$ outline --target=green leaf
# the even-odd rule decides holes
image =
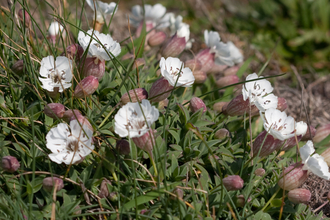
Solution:
[[[140,205],[148,202],[164,194],[164,192],[160,191],[152,191],[133,199],[130,200],[130,201],[123,205],[122,209],[124,210],[122,211],[128,211],[133,208],[137,206],[135,205]]]

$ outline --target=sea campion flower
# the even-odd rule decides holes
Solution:
[[[151,25],[151,28],[164,28],[169,26],[169,20],[168,15],[164,14],[166,13],[166,8],[160,4],[156,4],[153,6],[146,4],[145,4],[143,9],[140,5],[136,5],[132,7],[132,14],[133,14],[130,18],[130,22],[133,26],[138,27],[143,24],[143,21],[145,17],[146,25]]]
[[[63,91],[71,86],[71,82],[73,74],[72,73],[72,60],[70,60],[66,57],[62,56],[57,57],[55,62],[53,56],[50,56],[43,58],[41,62],[40,73],[41,77],[39,77],[39,80],[43,83],[42,88],[47,90],[48,91],[53,92],[54,88],[58,88],[59,92],[63,92]]]
[[[107,61],[111,59],[112,59],[120,54],[121,50],[120,44],[116,41],[115,42],[109,34],[106,35],[95,30],[93,31],[92,29],[88,31],[87,32],[86,36],[84,32],[80,31],[78,35],[78,39],[79,43],[83,48],[85,50],[89,47],[88,51],[89,53],[92,57],[96,57],[101,60],[105,60]],[[92,41],[91,39],[92,36]]]
[[[256,105],[258,109],[262,112],[263,112],[267,109],[272,108],[276,108],[278,103],[278,100],[276,96],[272,94],[270,94],[273,90],[273,88],[268,80],[264,79],[260,79],[262,80],[251,81],[253,82],[247,82],[243,85],[242,92],[244,101],[246,101],[248,98],[251,105]],[[250,80],[264,78],[262,77],[258,77],[257,73],[252,73],[254,74],[251,74],[246,77],[246,81]]]
[[[149,131],[150,126],[159,118],[159,111],[155,107],[151,105],[149,101],[144,98],[141,103],[133,103],[129,102],[120,109],[115,116],[115,132],[121,137],[125,137],[129,136],[131,138],[138,137],[142,136]]]
[[[87,4],[91,7],[94,12],[96,11],[96,21],[102,24],[104,23],[104,18],[105,18],[109,15],[111,15],[117,11],[117,4],[113,2],[109,3],[105,3],[101,1],[95,0],[86,0]]]
[[[184,37],[185,39],[186,44],[185,48],[188,49],[190,49],[192,45],[192,40],[190,40],[190,32],[189,25],[181,21],[184,19],[180,15],[175,18],[174,14],[172,13],[170,13],[169,17],[170,23],[170,27],[171,35],[177,34],[177,37],[181,37],[180,38]]]
[[[66,123],[61,123],[57,125],[57,127],[52,128],[48,133],[46,137],[47,143],[46,147],[52,151],[52,153],[48,155],[51,160],[59,164],[64,163],[68,165],[72,163],[73,164],[81,162],[85,157],[91,153],[95,146],[92,143],[93,131],[88,124],[83,122],[79,124],[77,120],[71,120],[70,123],[70,130]]]

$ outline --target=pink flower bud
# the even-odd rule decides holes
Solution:
[[[197,59],[189,59],[191,60],[187,60],[184,64],[184,66],[190,68],[193,72],[201,69],[202,67],[202,63]]]
[[[162,56],[166,58],[171,57],[176,57],[180,54],[182,53],[186,46],[186,41],[185,37],[178,37],[176,33],[168,42],[165,46],[162,52]]]
[[[240,68],[239,66],[234,66],[230,67],[224,70],[224,75],[227,76],[232,75],[236,75],[236,74]]]
[[[210,74],[215,74],[221,72],[222,72],[229,66],[224,65],[220,65],[215,63],[214,64],[211,68],[207,73]]]
[[[31,24],[31,19],[29,13],[23,9],[20,9],[18,12],[18,16],[19,20],[23,23],[25,20],[24,26],[27,28],[29,28]],[[25,19],[24,17],[25,15]]]
[[[243,188],[244,182],[242,178],[240,176],[236,175],[231,175],[225,178],[223,178],[223,183],[224,187],[228,190],[226,191],[235,191]]]
[[[263,176],[265,174],[265,170],[262,168],[257,168],[254,173],[256,176]]]
[[[130,102],[134,103],[139,101],[140,103],[143,99],[147,99],[148,98],[148,94],[146,90],[143,88],[138,88],[136,89],[130,90],[129,92],[124,94],[121,98],[121,105],[124,105]]]
[[[250,104],[248,99],[244,101],[243,96],[242,94],[236,97],[227,105],[226,110],[224,113],[230,116],[235,116],[242,115],[245,113],[249,114],[249,109]],[[255,105],[251,105],[251,115],[258,114],[259,110],[258,109]]]
[[[227,104],[228,106],[228,102],[218,102],[213,105],[213,110],[219,112],[223,112],[223,108],[225,105],[225,109]]]
[[[285,168],[284,172],[282,173],[278,182],[278,185],[283,189],[289,191],[295,189],[299,187],[304,183],[308,176],[308,171],[306,170],[302,170],[303,164],[299,163],[295,163],[295,164],[288,166],[290,167]],[[283,176],[284,173],[284,178]]]
[[[204,72],[199,70],[195,70],[194,72],[193,70],[193,76],[194,74],[195,82],[193,83],[198,84],[202,84],[206,81],[207,77],[207,76]]]
[[[163,100],[169,97],[170,93],[173,88],[169,83],[164,77],[162,77],[155,82],[154,82],[150,90],[149,95],[150,98],[149,98],[151,102],[158,102]]]
[[[154,133],[152,129],[150,129],[150,130],[140,137],[133,137],[132,139],[136,146],[145,151],[151,153],[155,144]]]
[[[311,193],[308,189],[298,188],[299,189],[294,189],[289,191],[288,195],[288,199],[292,202],[296,204],[303,203],[307,203],[311,198]]]
[[[104,179],[101,184],[100,187],[100,191],[98,195],[101,198],[107,198],[110,194],[108,189],[108,185],[111,185],[111,182],[109,180],[105,179]]]
[[[197,97],[193,97],[190,102],[190,108],[193,113],[197,112],[198,110],[203,108],[203,112],[206,112],[207,109],[205,104],[201,99]]]
[[[12,173],[13,173],[18,170],[19,166],[20,168],[20,163],[18,161],[16,157],[10,156],[5,156],[2,158],[1,165],[2,169],[7,172]]]
[[[202,68],[200,70],[206,73],[213,67],[214,63],[214,53],[210,53],[210,49],[209,48],[201,51],[197,54],[195,58],[199,60],[201,62],[202,66]]]
[[[90,75],[85,78],[79,83],[78,84],[75,89],[74,93],[74,97],[77,98],[85,98],[85,97],[90,95],[94,93],[98,87],[99,86],[99,82],[98,79],[94,76]]]
[[[52,119],[62,118],[65,112],[65,106],[59,103],[48,103],[44,108],[44,113],[49,117],[54,118]]]
[[[63,116],[63,120],[67,121],[65,122],[70,122],[71,118],[75,115],[77,116],[82,114],[81,113],[80,111],[76,109],[72,110],[71,109],[66,111],[65,111]]]
[[[283,111],[287,109],[287,103],[285,99],[286,98],[278,97],[278,102],[277,109],[281,111]]]
[[[147,43],[147,38],[149,39],[151,36],[155,34],[155,30],[151,30],[155,27],[154,26],[152,22],[146,22],[146,32],[148,32],[150,33],[147,33],[146,40]],[[136,37],[140,37],[142,29],[144,24],[143,25],[143,21],[142,21],[136,31]]]
[[[328,124],[321,126],[316,129],[316,133],[313,139],[314,144],[315,143],[319,143],[320,142],[327,137],[330,133],[330,124]]]
[[[84,50],[79,44],[75,43],[70,45],[66,48],[66,52],[64,52],[60,55],[62,56],[66,56],[70,59],[75,59],[76,61],[80,61],[80,60],[83,56]]]
[[[214,135],[214,137],[221,140],[226,138],[230,136],[230,134],[228,130],[224,128],[222,128],[217,131],[216,132]]]
[[[43,179],[43,187],[45,191],[49,192],[53,192],[53,190],[55,186],[56,185],[57,185],[56,192],[60,191],[63,187],[64,189],[64,184],[62,179],[55,177],[48,177]]]
[[[80,62],[80,69],[82,76],[86,77],[91,75],[96,77],[99,80],[101,80],[104,74],[105,70],[105,61],[103,60],[101,60],[95,57],[87,57],[85,60]]]
[[[24,61],[22,59],[20,60],[19,60],[13,64],[13,66],[11,68],[12,71],[18,75],[21,76],[25,73],[24,65]]]
[[[306,134],[301,138],[301,142],[302,141],[314,140],[313,139],[316,133],[316,131],[315,127],[314,127],[310,125],[307,130]]]
[[[219,78],[216,82],[216,84],[218,88],[223,88],[223,87],[231,85],[239,82],[239,80],[238,76],[234,75],[228,75],[230,76],[226,76]]]
[[[129,155],[130,153],[130,146],[128,141],[123,139],[119,140],[118,140],[116,144],[116,147],[119,153],[125,155]]]
[[[177,197],[172,196],[171,198],[174,199],[180,198],[178,199],[183,199],[184,194],[183,190],[179,188],[176,188],[171,192],[177,196]]]
[[[136,59],[133,65],[134,70],[135,69],[139,67],[140,66],[145,65],[145,60],[143,58],[140,58]]]
[[[148,40],[148,44],[152,47],[158,46],[162,44],[165,40],[167,36],[166,35],[163,31],[159,31],[157,32],[151,36],[150,37]]]
[[[278,148],[282,146],[283,142],[278,139],[275,139],[271,134],[267,134],[267,131],[264,130],[258,135],[253,144],[253,155],[255,158],[258,154],[259,153],[259,149],[261,148],[259,156],[260,157],[268,156],[269,155],[275,151],[279,149]]]

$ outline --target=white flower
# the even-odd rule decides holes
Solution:
[[[206,29],[204,32],[204,37],[206,45],[211,49],[210,51],[211,53],[215,53],[215,60],[214,60],[216,64],[221,65],[233,66],[234,64],[233,60],[232,60],[229,48],[229,46],[221,41],[220,37],[218,33],[213,31],[208,32]]]
[[[243,62],[244,57],[243,56],[239,49],[230,41],[228,41],[227,44],[229,46],[230,56],[233,62],[236,64]]]
[[[307,131],[307,127],[306,123],[303,122],[295,123],[295,121],[291,116],[287,116],[285,112],[281,112],[281,111],[274,108],[271,108],[266,110],[264,114],[260,114],[264,122],[264,129],[275,138],[283,141],[295,136],[296,135],[304,135]]]
[[[86,36],[85,33],[81,31],[79,32],[78,37],[79,44],[83,47],[85,51],[89,45],[89,49],[88,51],[91,56],[96,57],[101,60],[109,60],[119,55],[121,51],[121,49],[120,45],[116,40],[115,42],[109,34],[106,35],[95,30],[94,29],[94,33],[92,29],[88,31],[87,32]],[[93,34],[92,41],[91,39],[92,33]],[[109,58],[109,56],[107,52],[109,52],[110,56]],[[104,48],[105,46],[106,50]],[[98,41],[95,40],[97,39]]]
[[[61,56],[57,57],[55,63],[54,62],[54,58],[53,56],[50,56],[43,58],[41,62],[40,73],[41,77],[39,77],[39,80],[43,83],[42,88],[47,90],[48,91],[53,92],[54,88],[58,87],[59,88],[59,92],[63,92],[63,90],[68,88],[71,86],[72,74],[72,60],[68,59],[67,57]]]
[[[185,37],[186,43],[186,49],[190,49],[192,45],[193,40],[189,40],[190,36],[190,29],[189,25],[181,21],[184,19],[180,15],[175,18],[173,13],[168,13],[170,24],[171,35],[173,35],[176,33],[178,37],[183,38],[181,37]]]
[[[65,37],[65,33],[66,35],[64,28],[61,24],[56,21],[55,21],[51,23],[48,30],[50,36],[54,36],[53,37],[58,35],[62,33],[62,36]]]
[[[160,63],[160,68],[162,76],[166,79],[167,79],[170,85],[180,87],[178,86],[189,87],[194,83],[195,79],[192,72],[188,67],[184,68],[184,64],[177,58],[168,57],[165,61],[165,59],[166,58],[162,57]]]
[[[134,103],[129,102],[120,109],[115,116],[115,131],[120,137],[124,137],[129,136],[130,138],[143,136],[145,133],[149,131],[149,127],[159,118],[159,111],[155,107],[151,105],[149,101],[144,98],[140,104],[138,102]]]
[[[153,27],[162,28],[168,27],[170,25],[169,22],[169,18],[170,14],[165,14],[166,12],[166,8],[160,4],[156,4],[153,6],[146,4],[144,6],[144,17],[143,14],[143,9],[140,5],[136,5],[132,7],[132,14],[133,14],[130,18],[130,22],[133,26],[138,27],[143,21],[145,16],[146,23],[148,24],[152,24]]]
[[[246,82],[243,86],[242,91],[243,98],[245,102],[248,98],[251,105],[256,105],[258,109],[262,112],[263,112],[267,109],[272,108],[276,108],[278,103],[278,100],[276,96],[272,94],[270,94],[273,90],[273,88],[268,80],[264,79],[262,79],[264,77],[260,77],[255,73],[254,73],[247,76],[246,81],[252,80],[255,79],[261,79],[254,81],[250,82]]]
[[[315,152],[315,150],[313,146],[313,142],[309,140],[304,146],[299,149],[302,162],[304,165],[302,169],[313,173],[318,176],[327,180],[329,180],[330,178],[329,168],[323,157],[318,154],[311,155]]]
[[[67,164],[73,164],[77,162],[82,161],[85,157],[91,153],[94,148],[94,145],[92,145],[92,139],[93,131],[89,129],[85,122],[81,127],[77,120],[72,120],[70,123],[71,132],[68,127],[67,124],[63,123],[58,124],[58,126],[51,129],[48,133],[46,137],[47,144],[47,148],[53,152],[48,156],[51,160],[59,164],[63,163]]]
[[[104,23],[104,18],[105,18],[109,15],[116,13],[117,9],[116,7],[117,5],[116,3],[112,2],[108,4],[101,1],[95,0],[86,0],[87,4],[91,7],[94,12],[96,7],[96,13],[97,17],[96,20],[100,23]],[[94,6],[94,1],[95,3],[95,9]]]

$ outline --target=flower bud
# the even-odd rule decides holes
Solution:
[[[260,176],[260,177],[264,175],[265,174],[265,170],[262,168],[257,168],[254,173],[256,176]]]
[[[63,187],[64,189],[64,184],[62,179],[55,177],[48,177],[43,179],[43,186],[44,190],[48,192],[52,192],[54,187],[56,186],[54,185],[57,185],[56,192],[60,191]]]
[[[239,66],[234,66],[230,67],[224,70],[224,75],[227,76],[232,75],[236,75],[236,74],[240,68]]]
[[[193,70],[193,75],[195,79],[195,82],[193,83],[198,84],[202,84],[206,81],[207,77],[207,76],[204,72],[199,70],[195,70],[194,72]]]
[[[80,62],[80,70],[83,77],[86,77],[91,75],[96,77],[99,81],[101,80],[104,74],[105,70],[105,60],[101,60],[95,57],[86,57],[86,59],[85,60]]]
[[[66,111],[65,111],[63,116],[63,120],[67,122],[70,122],[71,118],[75,115],[77,116],[82,114],[81,113],[80,111],[76,109],[72,110],[71,109]]]
[[[110,201],[114,202],[118,201],[118,193],[116,192],[111,192],[109,195],[109,197]]]
[[[78,84],[75,89],[74,93],[74,97],[77,98],[85,98],[85,97],[90,95],[94,93],[97,89],[99,85],[99,83],[98,79],[94,76],[90,75],[85,78],[79,83]]]
[[[169,100],[167,98],[159,102],[158,107],[159,109],[163,109],[168,106],[168,104]]]
[[[201,51],[197,54],[195,58],[199,60],[202,65],[202,68],[200,70],[206,73],[213,67],[214,63],[214,53],[211,53],[209,48]]]
[[[244,207],[245,203],[245,200],[244,195],[238,195],[236,198],[236,207]]]
[[[171,198],[173,199],[180,198],[178,199],[183,199],[183,197],[184,193],[182,189],[178,188],[176,188],[171,192],[177,196],[177,197],[172,196]]]
[[[303,164],[299,163],[295,163],[295,164],[288,166],[290,167],[285,168],[284,172],[282,173],[278,182],[278,185],[283,189],[289,191],[295,189],[299,187],[304,183],[308,176],[308,172],[309,171],[301,169],[303,168]],[[284,174],[284,178],[283,176]]]
[[[116,143],[116,147],[119,153],[123,155],[129,155],[130,153],[130,146],[128,141],[124,139],[120,139],[122,140],[118,140]]]
[[[148,40],[148,44],[152,47],[154,47],[162,44],[165,40],[167,36],[166,35],[163,31],[159,31],[157,32],[151,36],[150,37]]]
[[[259,151],[260,147],[261,148],[259,156],[260,157],[268,156],[282,146],[283,142],[278,139],[275,139],[271,134],[267,134],[267,131],[264,130],[258,135],[253,144],[253,156],[255,157],[258,155]]]
[[[228,75],[230,76],[226,76],[219,78],[216,82],[216,84],[218,88],[222,88],[230,85],[235,84],[239,82],[239,80],[238,76],[234,75]]]
[[[330,133],[330,124],[328,124],[321,126],[316,129],[316,133],[313,139],[314,144],[315,143],[319,143],[320,142],[327,137]]]
[[[226,107],[226,111],[224,113],[230,116],[235,116],[242,115],[245,113],[249,114],[249,109],[250,104],[248,99],[244,101],[243,96],[242,94],[235,97],[231,102],[230,101]],[[251,105],[251,115],[253,115],[258,114],[259,110],[258,109],[255,105]]]
[[[5,156],[2,158],[1,165],[2,169],[7,172],[12,173],[13,173],[18,170],[19,166],[20,168],[20,163],[18,161],[16,157],[10,156]]]
[[[60,55],[62,56],[66,56],[70,59],[75,59],[76,61],[80,61],[80,60],[83,56],[84,50],[79,44],[75,43],[70,45],[66,48],[66,52],[64,52]]]
[[[140,58],[136,59],[133,65],[134,70],[135,69],[139,67],[140,66],[145,65],[145,60],[143,58]]]
[[[49,103],[44,107],[44,111],[45,115],[54,119],[61,118],[64,116],[65,110],[65,106],[59,103]]]
[[[21,60],[19,60],[13,64],[13,66],[11,68],[12,71],[16,74],[20,76],[22,76],[25,72],[24,66],[24,62],[21,58]]]
[[[228,104],[228,102],[218,102],[213,105],[213,110],[217,112],[223,112],[223,107],[225,107],[225,109]]]
[[[214,64],[211,68],[207,73],[210,74],[215,74],[221,72],[222,72],[229,66],[225,65],[221,65],[214,63]]]
[[[294,189],[289,191],[288,195],[288,199],[292,202],[296,204],[303,203],[307,203],[311,198],[311,193],[308,189],[298,188],[299,189]]]
[[[308,129],[307,130],[306,134],[301,138],[301,142],[302,141],[314,140],[313,139],[316,133],[316,131],[315,127],[314,127],[310,125]]]
[[[216,132],[214,135],[214,137],[221,140],[226,138],[230,136],[230,134],[228,130],[224,128],[222,128],[217,131]]]
[[[168,42],[165,46],[162,52],[162,56],[166,58],[171,57],[176,57],[180,54],[182,53],[186,46],[186,41],[185,37],[178,37],[176,33]]]
[[[187,60],[184,64],[185,67],[187,67],[193,71],[193,72],[201,69],[202,67],[202,63],[197,59],[189,59],[191,60]]]
[[[107,198],[110,194],[108,189],[108,185],[111,185],[111,182],[105,179],[103,179],[103,181],[101,183],[100,187],[100,191],[98,195],[101,198]]]
[[[124,105],[130,102],[134,103],[139,101],[140,103],[143,99],[147,99],[148,98],[148,94],[146,90],[143,88],[138,88],[136,89],[130,90],[129,92],[124,94],[121,98],[121,105]]]
[[[21,8],[18,12],[18,16],[19,20],[23,23],[24,21],[24,26],[27,28],[29,28],[31,24],[31,19],[29,14],[26,10],[22,9]]]
[[[228,190],[226,191],[233,191],[238,190],[243,188],[244,182],[242,178],[240,176],[236,175],[230,175],[230,176],[223,178],[223,183],[224,187]]]
[[[286,102],[285,98],[279,97],[277,99],[277,105],[276,109],[280,110],[282,112],[286,109],[288,108],[288,104]]]
[[[149,95],[150,98],[149,98],[151,102],[158,102],[163,100],[169,97],[170,93],[173,88],[169,83],[164,77],[162,77],[155,82],[154,82],[150,90]]]
[[[203,108],[203,112],[206,112],[207,110],[205,103],[199,98],[197,97],[193,97],[190,101],[190,108],[193,113],[197,112],[198,110]]]
[[[151,153],[153,149],[154,144],[155,146],[155,141],[153,131],[151,128],[150,130],[140,137],[133,137],[132,139],[136,146],[145,151]]]

